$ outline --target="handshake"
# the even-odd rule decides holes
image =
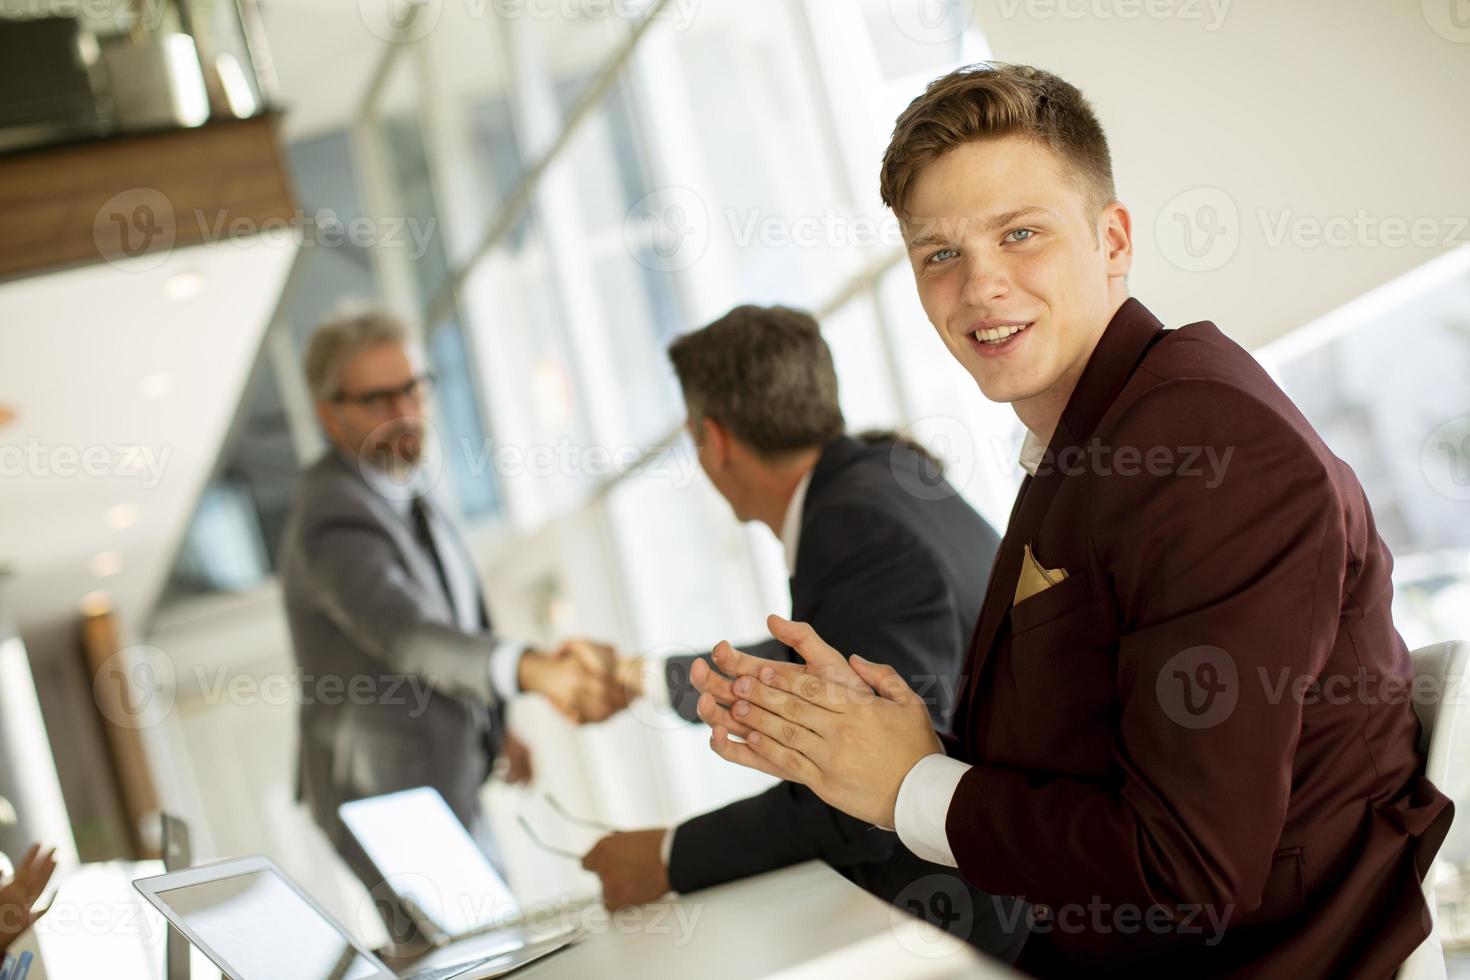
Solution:
[[[518,669],[518,681],[522,690],[544,695],[557,710],[573,722],[580,724],[604,721],[642,694],[642,657],[620,657],[613,646],[585,639],[572,639],[564,642],[553,652],[529,650],[522,656]]]

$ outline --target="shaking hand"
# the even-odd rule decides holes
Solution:
[[[627,704],[629,696],[619,677],[620,661],[613,646],[584,639],[567,640],[553,653],[530,651],[523,655],[518,670],[519,683],[523,690],[539,693],[546,697],[560,713],[576,724],[604,721]]]

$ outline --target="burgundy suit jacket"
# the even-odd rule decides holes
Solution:
[[[1113,317],[1085,369],[1038,470],[1022,485],[987,588],[947,752],[975,766],[960,781],[947,816],[946,833],[962,873],[987,893],[1021,895],[1035,904],[1035,925],[1018,966],[1040,975],[1388,977],[1428,933],[1420,879],[1449,826],[1453,804],[1424,778],[1418,724],[1409,700],[1410,656],[1390,617],[1391,564],[1359,482],[1249,354],[1205,321],[1169,331],[1132,298]],[[1061,581],[1015,602],[1027,544],[1037,562]]]

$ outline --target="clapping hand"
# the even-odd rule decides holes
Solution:
[[[48,849],[43,855],[39,844],[32,844],[17,868],[14,877],[0,887],[0,953],[6,951],[12,943],[46,912],[48,908],[34,909],[35,903],[48,884],[56,868],[55,848]]]
[[[726,760],[808,786],[828,804],[875,825],[892,829],[897,792],[909,770],[923,757],[943,750],[924,702],[891,667],[870,663],[855,655],[850,660],[827,644],[809,625],[771,616],[768,621],[773,636],[794,649],[806,664],[784,664],[743,654],[724,641],[713,650],[713,660],[728,677],[723,677],[702,660],[695,662],[690,679],[701,693],[698,714],[712,728],[711,748]]]

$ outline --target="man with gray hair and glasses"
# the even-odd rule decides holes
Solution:
[[[426,416],[432,376],[422,366],[422,353],[403,321],[381,310],[365,309],[330,318],[311,336],[305,372],[330,449],[303,474],[282,545],[281,576],[292,641],[302,674],[298,792],[338,851],[371,891],[381,879],[337,816],[343,802],[421,786],[433,786],[493,857],[477,798],[498,754],[509,756],[512,780],[529,778],[529,753],[504,728],[504,705],[521,692],[539,692],[574,723],[601,721],[626,704],[612,647],[576,639],[551,652],[498,635],[492,626],[471,554],[434,495],[434,474],[425,464]],[[396,943],[412,934],[400,910],[379,905]]]

